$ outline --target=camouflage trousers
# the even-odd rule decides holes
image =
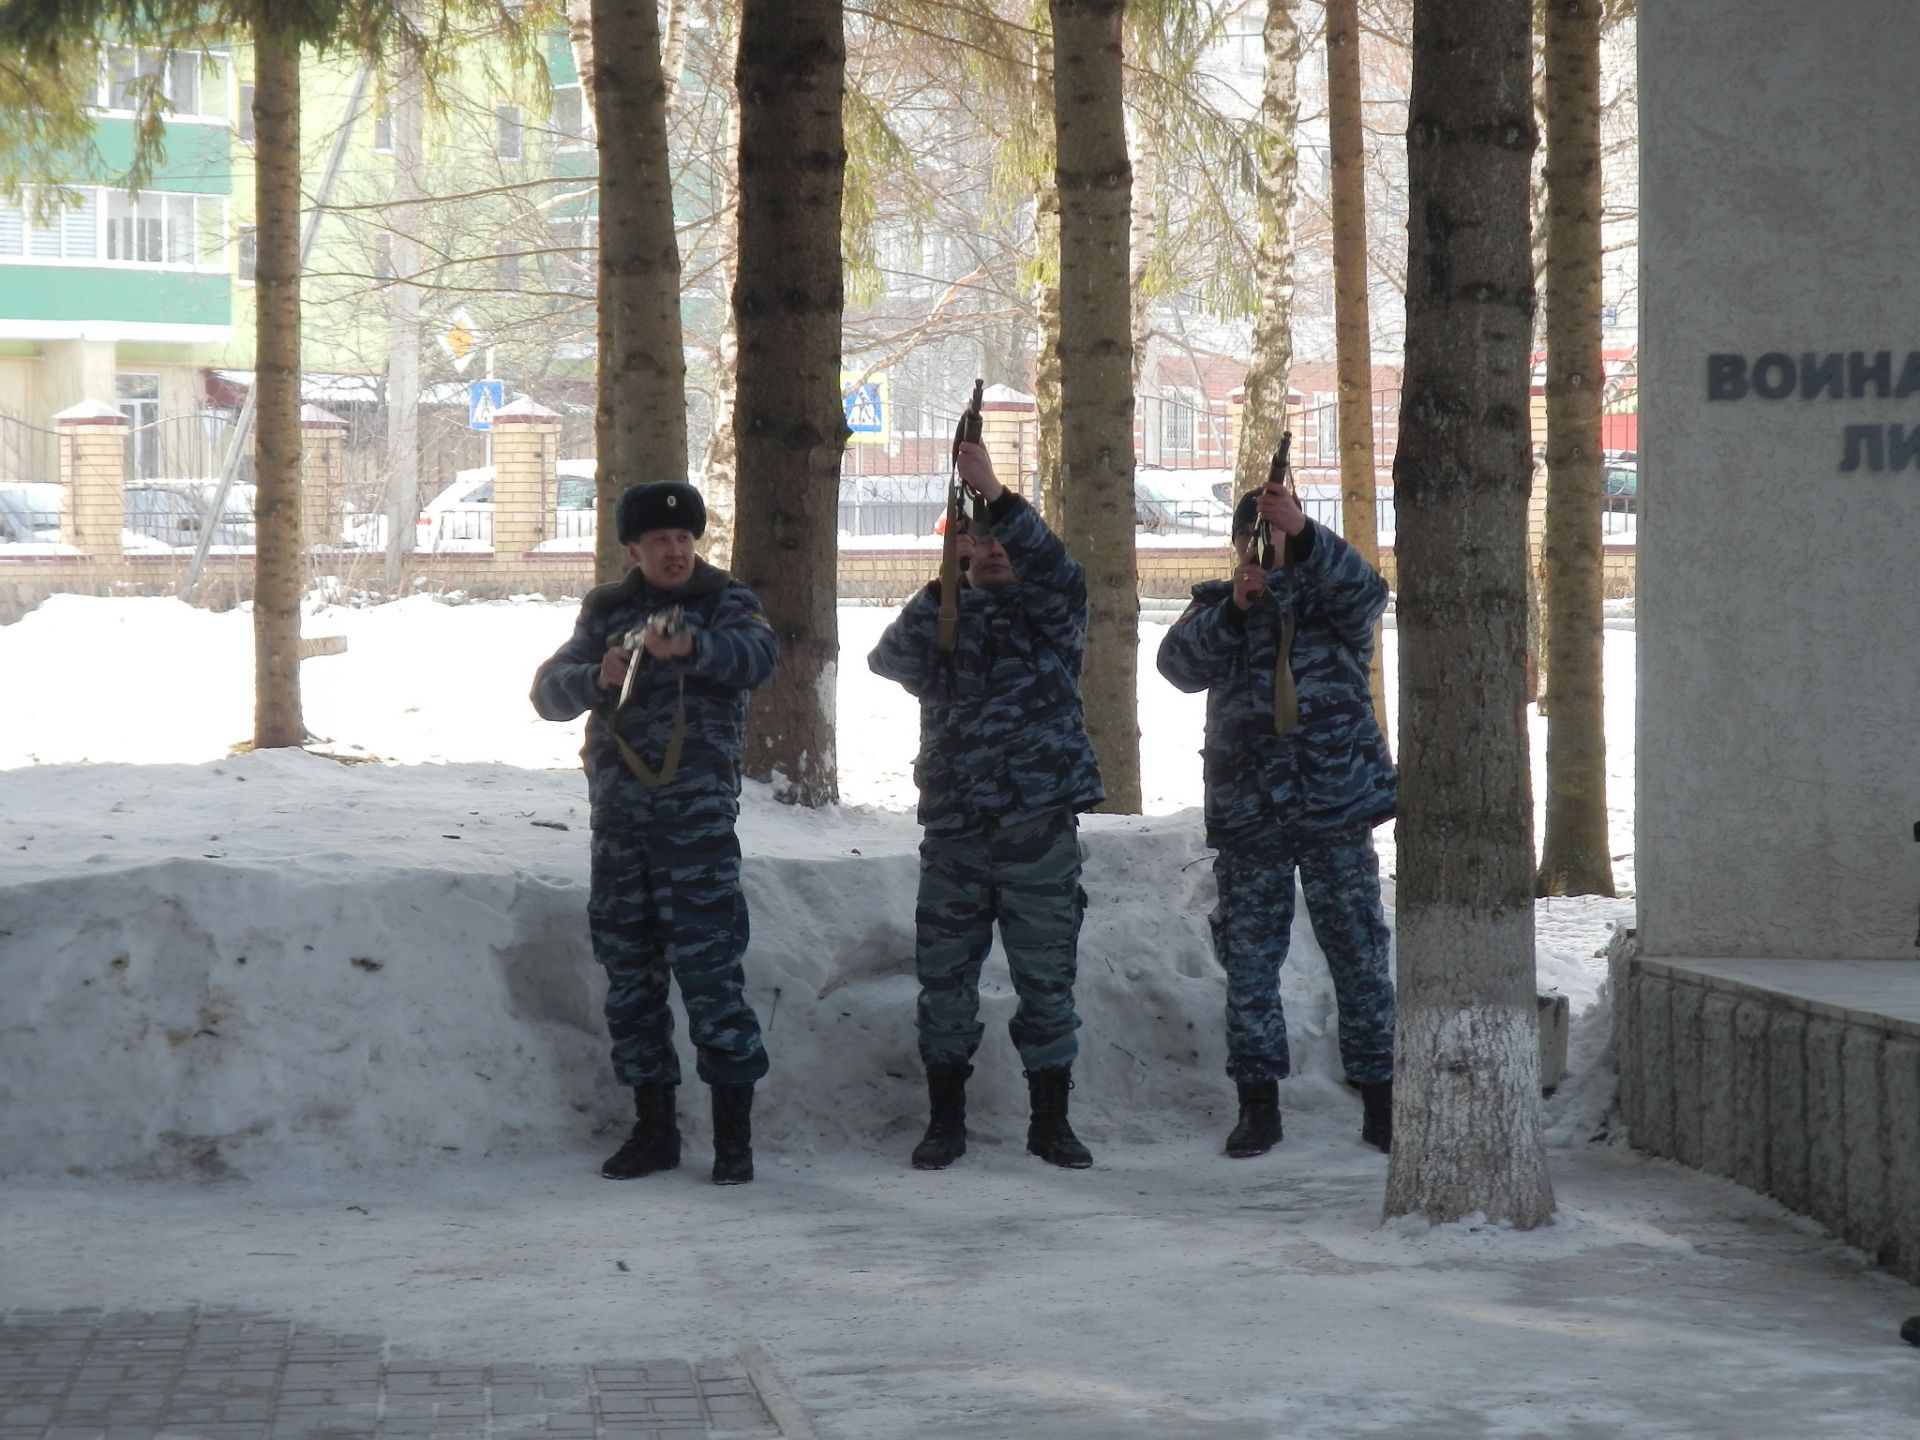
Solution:
[[[1380,1083],[1393,1074],[1394,992],[1389,970],[1389,935],[1382,908],[1378,863],[1369,828],[1360,826],[1301,842],[1290,841],[1277,827],[1220,849],[1214,866],[1220,903],[1210,918],[1216,955],[1227,975],[1227,1074],[1238,1083],[1288,1077],[1290,1071],[1288,1039],[1279,989],[1279,972],[1287,956],[1295,906],[1296,867],[1314,935],[1327,960],[1337,1002],[1340,1052],[1347,1081],[1356,1084]]]
[[[916,918],[916,954],[920,991],[917,1011],[919,1051],[926,1065],[966,1064],[976,1052],[985,1028],[978,1021],[978,981],[997,920],[1019,1002],[1008,1029],[1027,1071],[1067,1066],[1076,1058],[1078,1020],[1073,1001],[1078,939],[1085,904],[1075,815],[1063,810],[964,836],[923,838]]]
[[[769,1070],[757,1016],[745,998],[742,959],[749,937],[748,913],[740,885],[740,848],[729,819],[702,819],[695,834],[650,827],[595,828],[592,841],[589,922],[594,953],[610,981],[605,1008],[616,1078],[624,1086],[680,1082],[680,1064],[672,1042],[673,1018],[668,998],[669,974],[678,985],[696,1052],[699,1078],[708,1084],[754,1083]]]

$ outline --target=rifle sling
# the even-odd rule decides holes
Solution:
[[[1291,570],[1283,561],[1283,573],[1286,579],[1285,609],[1276,620],[1276,651],[1274,669],[1273,702],[1275,733],[1283,737],[1290,735],[1298,725],[1298,701],[1297,686],[1291,671],[1291,649],[1295,631],[1295,610]]]
[[[683,667],[676,667],[678,674],[678,693],[676,713],[659,773],[621,737],[610,718],[608,727],[624,762],[635,778],[646,788],[657,788],[670,782],[676,775],[681,759],[686,731],[685,672]]]

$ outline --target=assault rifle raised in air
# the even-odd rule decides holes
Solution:
[[[1298,724],[1298,694],[1290,663],[1295,624],[1292,578],[1287,546],[1284,536],[1277,552],[1278,566],[1283,575],[1282,602],[1276,626],[1276,647],[1273,701],[1276,734],[1283,736],[1290,734]],[[1289,458],[1291,431],[1284,431],[1271,463],[1266,485],[1270,489],[1276,485],[1287,493],[1294,494]],[[1276,552],[1271,524],[1261,518],[1255,524],[1251,557],[1262,569],[1270,572],[1275,568]]]
[[[947,499],[940,573],[940,602],[937,637],[938,649],[951,651],[956,644],[958,609],[958,584],[961,565],[958,553],[958,539],[963,518],[971,506],[970,524],[984,524],[986,520],[985,506],[978,496],[969,490],[958,474],[957,461],[961,444],[981,442],[984,380],[976,379],[969,405],[957,421],[951,453],[950,483]]]

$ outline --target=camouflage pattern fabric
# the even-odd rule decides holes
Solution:
[[[1368,828],[1355,827],[1291,845],[1280,829],[1221,848],[1214,866],[1220,901],[1210,920],[1216,954],[1227,976],[1227,1073],[1236,1083],[1285,1078],[1291,1073],[1286,1027],[1279,991],[1279,971],[1287,956],[1295,905],[1296,867],[1315,938],[1326,957],[1336,995],[1341,1055],[1346,1079],[1356,1085],[1385,1082],[1393,1075],[1394,993],[1389,971],[1389,936],[1381,904],[1377,857]]]
[[[739,756],[748,692],[773,676],[778,656],[778,640],[751,589],[702,560],[687,583],[668,592],[649,585],[636,567],[622,582],[593,589],[583,601],[572,636],[537,672],[532,693],[533,706],[543,718],[566,722],[590,710],[583,750],[594,824],[654,825],[697,816],[738,816]],[[694,650],[683,662],[641,658],[626,707],[614,715],[617,695],[600,690],[596,676],[609,643],[643,624],[652,613],[678,604],[694,637]],[[636,780],[621,758],[608,726],[614,726],[630,746],[656,768],[662,763],[679,705],[684,670],[687,725],[680,767],[671,782],[651,791]]]
[[[962,588],[955,649],[937,648],[938,581],[916,595],[884,633],[868,659],[873,672],[898,683],[921,701],[921,741],[914,772],[920,795],[918,816],[928,835],[957,836],[1054,810],[1088,810],[1104,798],[1098,767],[1086,733],[1078,685],[1085,645],[1087,602],[1085,573],[1022,497],[1007,491],[989,510],[992,532],[1008,553],[1017,580],[1004,588]]]
[[[696,1051],[699,1079],[708,1084],[752,1084],[769,1070],[757,1016],[745,998],[742,959],[749,937],[748,912],[739,882],[740,849],[730,820],[713,816],[669,831],[596,828],[593,838],[589,915],[594,954],[609,976],[606,1010],[615,1075],[621,1086],[680,1083],[680,1065],[672,1043],[673,1017],[668,1001],[668,975],[677,981]]]
[[[1078,1019],[1073,1004],[1077,943],[1086,897],[1079,884],[1081,865],[1075,816],[1066,810],[954,837],[928,833],[922,840],[920,886],[916,912],[919,1050],[927,1066],[965,1064],[977,1051],[984,1029],[977,1019],[979,978],[997,920],[1019,1002],[1008,1029],[1028,1072],[1069,1065],[1076,1057]]]
[[[1279,823],[1296,840],[1386,819],[1395,809],[1398,782],[1372,708],[1368,683],[1374,623],[1387,605],[1388,586],[1341,537],[1310,521],[1302,535],[1290,539],[1291,579],[1276,570],[1269,580],[1267,600],[1242,613],[1231,601],[1231,582],[1214,581],[1195,586],[1191,605],[1162,640],[1157,659],[1161,674],[1183,692],[1208,691],[1203,767],[1208,843],[1266,824]],[[1276,734],[1273,696],[1279,617],[1290,604],[1296,620],[1290,665],[1298,691],[1298,725],[1289,736]]]
[[[701,560],[690,579],[672,591],[653,587],[636,567],[622,582],[596,588],[584,599],[571,637],[536,673],[531,700],[542,717],[564,722],[590,710],[583,749],[593,833],[589,920],[595,956],[609,973],[607,1014],[617,1079],[624,1085],[679,1081],[667,995],[669,973],[678,979],[702,1078],[710,1083],[751,1083],[768,1069],[756,1016],[745,1000],[742,959],[748,940],[748,918],[739,883],[740,850],[733,829],[739,808],[741,739],[749,691],[773,676],[778,640],[750,589]],[[618,695],[599,689],[598,670],[609,644],[671,605],[680,605],[695,648],[681,661],[640,660],[627,705],[614,714]],[[641,783],[622,760],[611,727],[646,761],[659,767],[680,705],[683,675],[686,728],[680,766],[671,781],[652,789]]]

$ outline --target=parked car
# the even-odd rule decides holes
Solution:
[[[60,485],[47,482],[0,482],[0,544],[39,544],[58,543],[60,539]]]
[[[1610,513],[1637,514],[1637,463],[1608,462],[1603,471],[1603,508]]]
[[[455,479],[420,510],[417,548],[431,550],[490,549],[493,542],[493,468],[486,466],[457,472]],[[591,540],[595,537],[596,462],[593,458],[560,459],[557,463],[554,538]]]
[[[1209,534],[1225,540],[1231,532],[1232,507],[1215,496],[1216,472],[1208,470],[1191,472],[1139,469],[1135,475],[1136,525],[1151,534]]]
[[[217,521],[211,513],[219,482],[211,480],[156,480],[127,484],[124,501],[127,530],[176,549],[196,548],[205,529],[212,527],[211,545],[248,549],[256,544],[255,487],[249,484],[230,485]]]

